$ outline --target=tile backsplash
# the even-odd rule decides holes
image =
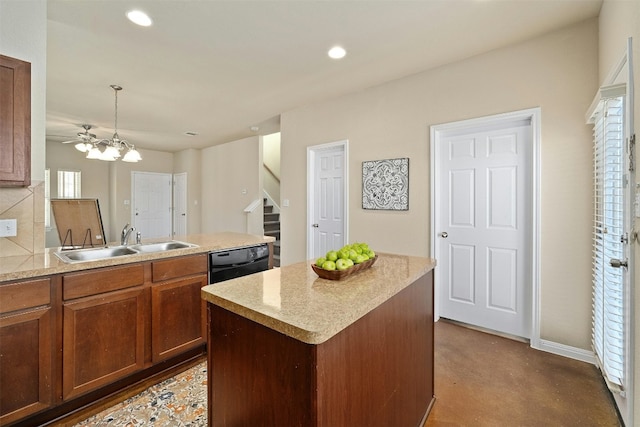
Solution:
[[[0,237],[0,257],[24,255],[30,255],[44,252],[45,246],[45,194],[43,181],[33,181],[31,187],[0,188],[0,219],[17,219],[17,237]]]

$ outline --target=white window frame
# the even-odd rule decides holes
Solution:
[[[50,178],[50,169],[46,167],[45,172],[45,182],[44,186],[45,204],[44,210],[45,222],[45,229],[50,232],[51,226],[51,206],[50,199],[51,201],[50,190],[51,181]]]
[[[69,198],[81,198],[81,171],[65,170],[57,170],[58,198],[62,199]]]

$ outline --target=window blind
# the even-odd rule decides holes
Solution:
[[[592,340],[595,353],[604,375],[608,382],[624,389],[625,356],[624,339],[625,335],[624,310],[624,282],[622,269],[612,267],[609,263],[611,259],[624,259],[624,251],[622,239],[624,232],[624,98],[620,96],[601,100],[592,117],[594,125],[594,198],[593,253],[593,326]]]
[[[72,171],[58,170],[58,198],[81,198],[81,172],[77,171]]]

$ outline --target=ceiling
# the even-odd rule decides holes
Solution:
[[[47,139],[57,143],[74,137],[83,124],[91,124],[98,138],[109,138],[114,131],[114,92],[109,86],[116,83],[124,88],[118,95],[118,134],[138,148],[175,152],[188,148],[202,148],[258,134],[267,134],[279,131],[279,115],[292,109],[366,88],[521,41],[598,15],[602,0],[352,0],[348,1],[326,0],[251,1],[237,0],[48,0],[47,81]],[[128,21],[125,15],[130,9],[139,9],[148,13],[154,22],[151,27],[139,27]],[[329,59],[326,53],[334,44],[342,45],[349,53],[341,60]],[[196,132],[197,136],[187,136],[184,132]]]

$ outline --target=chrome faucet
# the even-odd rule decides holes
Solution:
[[[130,235],[135,229],[135,227],[128,228],[131,226],[128,222],[124,227],[121,233],[121,245],[125,246],[128,245],[128,240]]]

